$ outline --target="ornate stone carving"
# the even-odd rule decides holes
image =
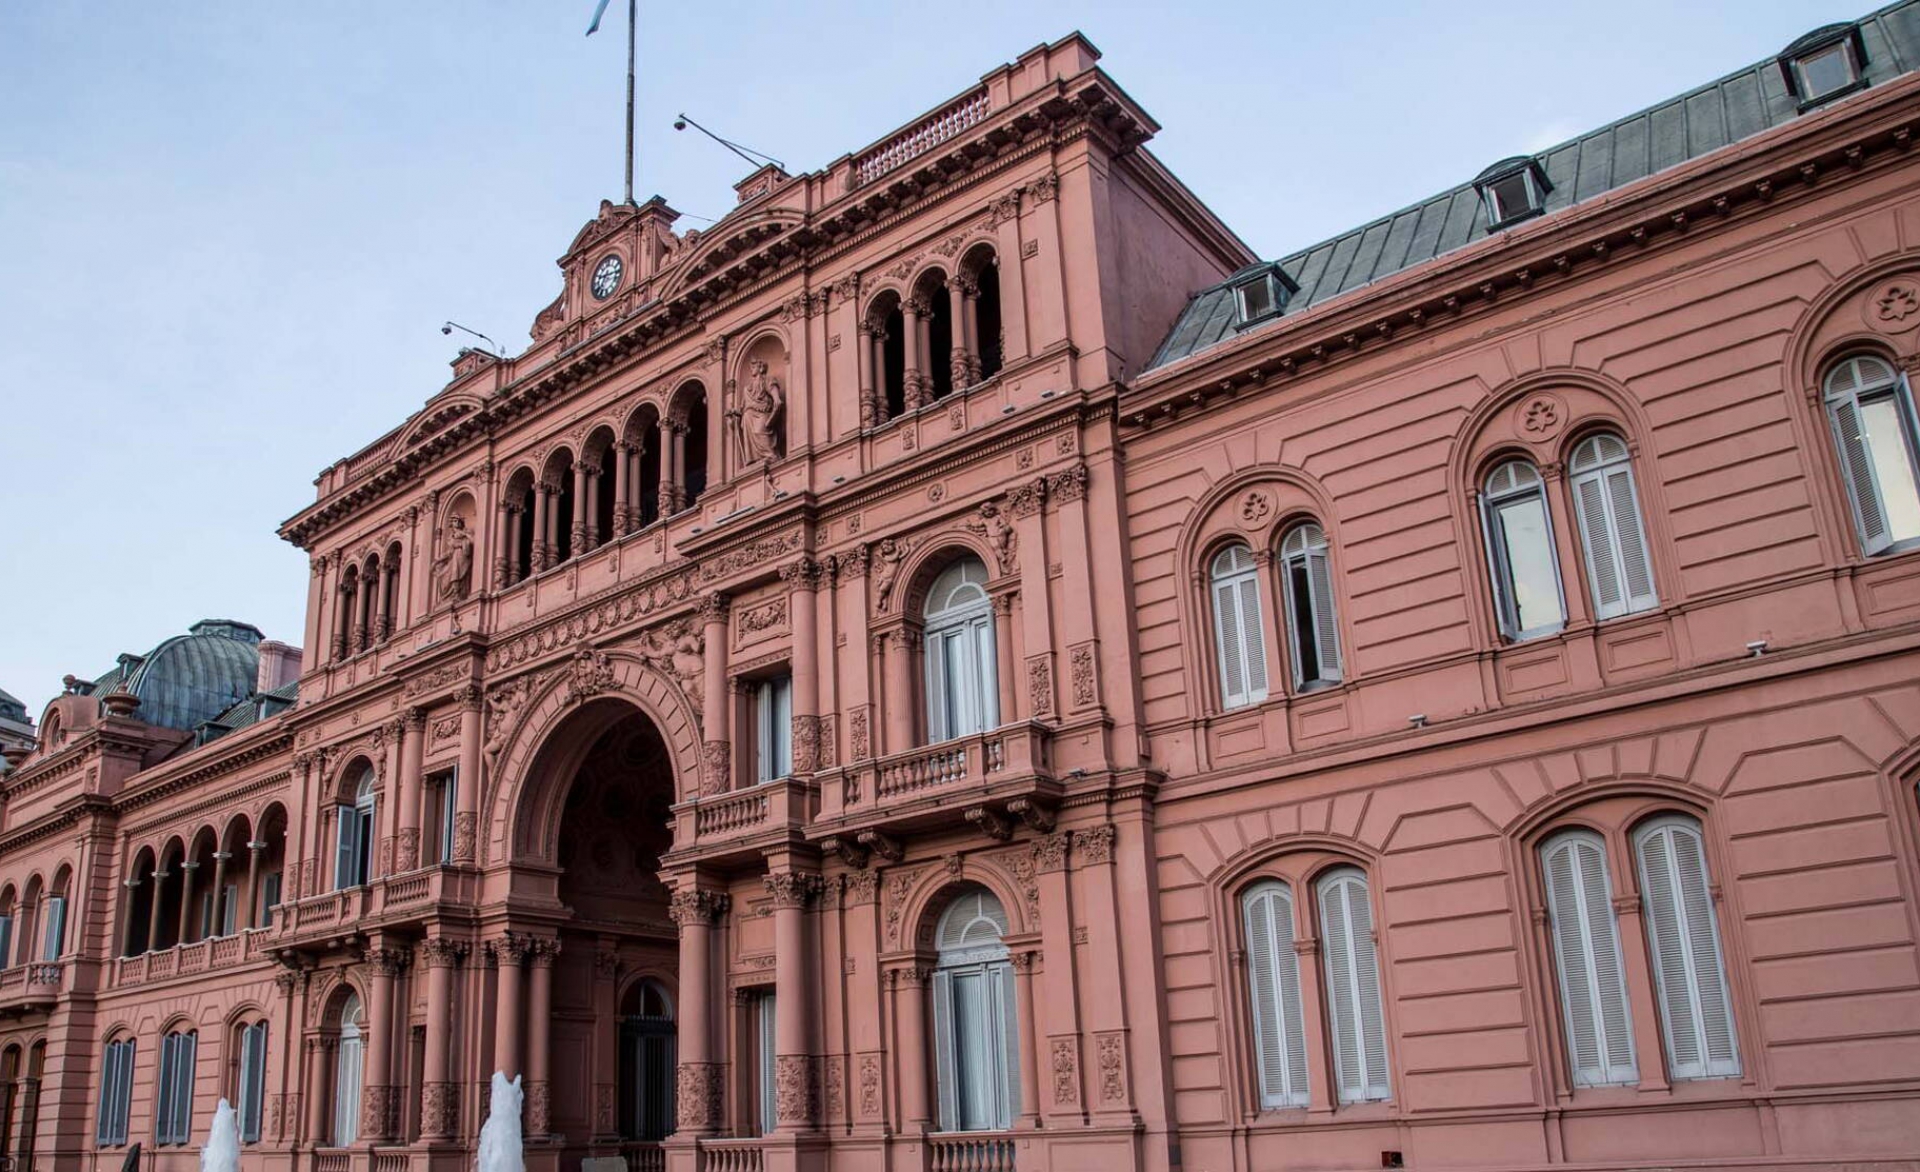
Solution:
[[[703,741],[701,796],[714,796],[727,792],[730,780],[730,745],[728,741]]]
[[[526,1083],[525,1109],[527,1132],[535,1136],[544,1136],[550,1132],[551,1103],[549,1082],[544,1081]]]
[[[1273,513],[1273,500],[1269,493],[1256,489],[1247,492],[1242,498],[1239,509],[1240,518],[1245,525],[1257,526]]]
[[[910,872],[895,872],[887,877],[885,924],[887,939],[890,945],[898,943],[907,897],[911,891],[915,876]]]
[[[1010,841],[1012,837],[1012,825],[1005,816],[988,806],[982,805],[966,808],[962,816],[989,838],[998,841]]]
[[[594,1130],[597,1135],[610,1136],[615,1133],[616,1123],[615,1103],[616,1099],[616,1086],[608,1083],[595,1083],[594,1088],[593,1117]]]
[[[469,947],[466,942],[441,936],[427,938],[422,945],[428,967],[453,967],[460,963],[468,953]]]
[[[509,931],[506,935],[487,941],[487,951],[492,955],[495,962],[504,965],[516,965],[527,958],[527,953],[533,949],[533,938],[526,936],[518,936]]]
[[[1868,324],[1875,329],[1891,333],[1901,332],[1920,324],[1920,281],[1911,273],[1885,281],[1871,293],[1865,302],[1865,314]]]
[[[432,570],[435,600],[441,604],[463,602],[470,592],[474,565],[474,544],[472,536],[466,530],[464,518],[457,514],[449,518],[447,528],[441,535],[441,548],[433,562]]]
[[[490,757],[496,757],[505,746],[519,717],[544,677],[539,673],[528,673],[496,687],[487,693],[487,730],[485,750]]]
[[[738,389],[735,417],[739,457],[742,467],[770,464],[782,455],[781,422],[786,401],[783,387],[778,379],[769,376],[767,362],[756,358],[749,365],[747,377]]]
[[[1071,701],[1074,708],[1079,709],[1094,706],[1098,700],[1094,647],[1090,642],[1074,646],[1069,653],[1069,662]]]
[[[369,1084],[362,1087],[361,1114],[363,1126],[371,1138],[384,1138],[391,1134],[390,1122],[396,1102],[392,1088],[384,1085]]]
[[[821,718],[817,716],[795,715],[791,719],[791,751],[793,772],[797,774],[808,774],[816,771],[820,765]]]
[[[905,539],[895,538],[885,538],[872,548],[872,582],[876,606],[881,611],[889,610],[890,598],[901,565],[911,548],[911,543]]]
[[[819,1113],[821,1075],[819,1057],[810,1055],[777,1055],[775,1062],[775,1103],[778,1120],[783,1123],[791,1123],[804,1127],[810,1126]]]
[[[1074,846],[1083,863],[1093,865],[1111,863],[1116,832],[1114,825],[1108,824],[1074,832],[1073,837]]]
[[[679,1064],[677,1075],[677,1115],[680,1128],[698,1131],[713,1130],[721,1125],[723,1084],[721,1066],[711,1063],[683,1063]]]
[[[362,960],[378,975],[389,978],[397,976],[404,971],[410,960],[410,953],[397,949],[375,948],[364,950]]]
[[[849,749],[851,760],[855,762],[864,761],[872,757],[870,738],[869,715],[868,706],[863,705],[855,708],[849,713]]]
[[[824,889],[824,882],[819,875],[791,872],[776,872],[765,875],[764,881],[775,909],[806,909],[813,903]]]
[[[859,1057],[859,1114],[864,1118],[874,1118],[880,1114],[881,1068],[879,1055],[865,1054]]]
[[[849,905],[871,904],[877,901],[879,888],[879,872],[872,870],[856,870],[848,873],[842,877]]]
[[[1033,845],[1033,854],[1036,866],[1040,872],[1044,873],[1064,870],[1067,865],[1070,837],[1067,833],[1062,832],[1035,838]]]
[[[1054,1102],[1058,1105],[1072,1105],[1078,1103],[1077,1049],[1073,1038],[1051,1038],[1050,1052]]]
[[[455,1126],[458,1110],[458,1084],[451,1082],[428,1083],[423,1089],[422,1104],[422,1129],[425,1134],[437,1137],[451,1136]]]
[[[566,680],[567,703],[575,704],[615,688],[614,671],[609,657],[605,652],[583,647],[576,651],[567,669]]]
[[[1030,517],[1039,513],[1043,509],[1046,498],[1047,482],[1044,477],[1037,477],[1027,483],[1016,486],[1008,492],[1009,507],[1014,516],[1020,518]]]
[[[1054,198],[1058,191],[1059,178],[1056,172],[1049,172],[1026,186],[1025,193],[1034,203],[1044,203]]]
[[[1121,1104],[1126,1101],[1124,1062],[1124,1038],[1120,1032],[1107,1032],[1096,1036],[1095,1043],[1100,1082],[1100,1098],[1103,1103]]]
[[[1042,834],[1052,833],[1055,826],[1054,809],[1031,798],[1022,797],[1007,801],[1006,808],[1008,813],[1019,818],[1030,829]]]
[[[993,555],[999,572],[1006,575],[1017,569],[1017,533],[1001,505],[994,501],[986,501],[979,506],[977,517],[967,522],[966,528],[984,538]]]
[[[895,839],[881,831],[872,829],[859,832],[856,837],[858,842],[887,862],[897,864],[904,859],[904,851],[902,845]]]
[[[669,903],[668,915],[675,925],[682,928],[694,924],[712,926],[727,911],[730,900],[726,894],[700,889],[683,889],[675,892]]]
[[[396,872],[406,872],[416,868],[419,860],[419,829],[410,827],[400,829],[397,839],[395,851]]]
[[[1029,710],[1035,719],[1052,716],[1054,712],[1054,697],[1050,653],[1042,653],[1029,658],[1027,664]]]
[[[457,863],[472,863],[476,857],[477,835],[477,814],[472,811],[457,811],[455,817],[455,826],[453,859]]]
[[[1057,502],[1066,503],[1084,499],[1089,479],[1089,470],[1085,464],[1077,464],[1066,470],[1052,475],[1048,478],[1048,496]]]

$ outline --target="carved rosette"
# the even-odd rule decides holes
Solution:
[[[717,1063],[680,1063],[677,1074],[677,1112],[679,1129],[693,1131],[713,1131],[721,1125],[723,1071]]]
[[[812,1055],[778,1055],[775,1061],[775,1101],[777,1120],[783,1124],[792,1124],[802,1129],[810,1128],[818,1115],[821,1092],[821,1073],[820,1058]]]
[[[455,814],[455,826],[453,860],[457,863],[472,863],[476,857],[477,813],[470,811],[460,811]]]
[[[791,719],[791,739],[792,771],[797,774],[809,774],[820,768],[821,717],[813,715],[794,715]]]
[[[703,742],[702,763],[701,796],[715,796],[727,792],[730,772],[730,744],[725,741],[712,740]]]

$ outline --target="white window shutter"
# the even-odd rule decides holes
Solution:
[[[958,1083],[959,1077],[956,1030],[951,973],[936,969],[932,982],[932,1020],[935,1055],[935,1080],[938,1098],[938,1127],[944,1131],[952,1131],[958,1127]]]
[[[1731,1012],[1705,864],[1704,846],[1696,825],[1675,819],[1656,823],[1637,836],[1648,937],[1652,949],[1671,1077],[1675,1080],[1733,1077],[1740,1071]]]
[[[171,1124],[175,1091],[175,1065],[177,1061],[177,1034],[163,1035],[160,1050],[160,1071],[158,1081],[158,1099],[156,1107],[156,1119],[155,1140],[158,1145],[171,1142]]]
[[[1213,588],[1217,651],[1220,667],[1223,706],[1229,708],[1245,705],[1249,700],[1245,668],[1246,651],[1241,637],[1236,584],[1230,581],[1216,582]]]
[[[1891,545],[1890,529],[1878,485],[1857,399],[1851,392],[1828,400],[1829,415],[1837,446],[1843,478],[1846,482],[1864,552],[1875,555]]]
[[[1626,592],[1622,583],[1613,530],[1610,520],[1603,470],[1579,474],[1572,480],[1577,515],[1597,619],[1605,619],[1625,613],[1627,608]]]
[[[937,633],[925,639],[926,671],[927,738],[929,742],[938,742],[949,738],[951,698],[946,658],[946,639]]]
[[[1609,507],[1613,516],[1627,609],[1634,612],[1650,608],[1658,602],[1637,493],[1630,466],[1622,464],[1607,471],[1605,481]]]
[[[175,1101],[176,1113],[174,1131],[177,1143],[186,1143],[190,1140],[197,1055],[197,1033],[189,1032],[181,1037],[181,1054],[179,1062],[180,1088]]]
[[[1262,1108],[1276,1108],[1306,1105],[1308,1088],[1297,957],[1294,948],[1291,896],[1283,886],[1263,884],[1243,900],[1250,990]]]
[[[49,961],[58,960],[63,946],[66,909],[65,897],[56,895],[49,898],[47,902],[47,921],[43,947],[43,959]]]
[[[1248,697],[1250,702],[1264,701],[1269,693],[1264,642],[1265,627],[1256,576],[1250,572],[1238,582],[1241,635],[1244,652]]]
[[[1544,853],[1549,912],[1572,1077],[1576,1087],[1637,1083],[1630,1023],[1603,844],[1590,834],[1573,833],[1549,843]]]
[[[999,963],[990,970],[997,979],[997,1010],[994,1021],[995,1034],[999,1040],[999,1055],[1001,1079],[1001,1129],[1011,1128],[1019,1110],[1021,1095],[1019,1050],[1022,1040],[1019,1033],[1016,984],[1011,964]]]
[[[1320,679],[1338,682],[1343,676],[1329,558],[1325,547],[1309,549],[1306,554],[1307,573],[1314,629],[1317,641],[1316,650],[1320,666]]]
[[[342,805],[337,808],[336,859],[336,890],[353,886],[357,881],[354,871],[358,856],[356,839],[359,822],[355,807]]]
[[[777,1035],[777,1001],[775,993],[767,992],[759,997],[758,1040],[758,1093],[761,1134],[771,1134],[777,1127],[776,1057]]]
[[[1323,880],[1319,888],[1330,1023],[1333,1032],[1337,1090],[1342,1102],[1383,1100],[1389,1097],[1384,1030],[1370,907],[1365,879],[1356,871],[1342,870]]]
[[[986,731],[999,726],[1001,718],[998,708],[997,662],[993,621],[990,615],[976,620],[973,626],[976,691],[977,731]]]

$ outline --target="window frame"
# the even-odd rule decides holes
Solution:
[[[921,634],[927,744],[933,744],[989,732],[1000,726],[998,679],[1003,666],[997,663],[997,636],[992,598],[987,591],[989,572],[983,562],[969,554],[943,570],[931,585],[922,614]],[[949,600],[965,586],[977,589],[979,597],[956,603]],[[968,578],[969,567],[978,567],[979,581]],[[953,649],[961,651],[956,670]],[[937,610],[934,604],[936,594],[942,596]]]
[[[1257,706],[1271,698],[1271,684],[1266,656],[1267,623],[1265,603],[1259,580],[1261,560],[1245,541],[1232,541],[1217,548],[1208,560],[1207,583],[1220,705],[1224,712]],[[1235,612],[1230,626],[1221,602],[1222,592],[1233,591]],[[1248,564],[1243,567],[1230,565],[1223,569],[1223,563],[1234,553],[1244,553]],[[1240,687],[1232,685],[1237,665]]]
[[[1573,515],[1593,617],[1598,622],[1658,609],[1660,597],[1632,447],[1623,433],[1613,428],[1601,428],[1585,434],[1570,451],[1566,478],[1569,508]],[[1588,484],[1596,485],[1604,515],[1604,531],[1596,536],[1591,529],[1581,490]],[[1604,552],[1609,561],[1619,598],[1611,604],[1603,601],[1601,576],[1597,555]],[[1637,552],[1645,583],[1644,591],[1633,590],[1628,555]],[[1626,502],[1615,498],[1613,476],[1624,476]],[[1619,445],[1620,452],[1612,456],[1600,452],[1598,446],[1608,439]],[[1631,510],[1632,534],[1625,533],[1622,524],[1623,507]],[[1595,460],[1583,466],[1582,453],[1595,448]]]
[[[1823,365],[1819,385],[1822,408],[1826,416],[1833,457],[1854,528],[1857,546],[1863,557],[1877,557],[1920,548],[1920,532],[1905,538],[1894,539],[1886,509],[1884,482],[1868,442],[1864,410],[1868,404],[1890,399],[1902,430],[1902,446],[1907,459],[1907,474],[1916,495],[1920,495],[1920,411],[1916,410],[1910,380],[1898,364],[1871,349],[1840,353]],[[1886,379],[1865,385],[1857,376],[1858,363],[1873,362],[1888,372]],[[1859,477],[1863,472],[1868,479],[1880,535],[1872,533],[1866,504],[1862,501]],[[1849,366],[1857,370],[1853,386],[1838,390],[1837,379]],[[1848,440],[1844,412],[1850,411],[1858,440]],[[1861,446],[1857,455],[1848,451],[1853,441]]]
[[[1305,993],[1300,971],[1295,896],[1291,882],[1268,876],[1258,879],[1243,890],[1238,898],[1245,954],[1249,1020],[1253,1040],[1254,1080],[1262,1111],[1301,1108],[1310,1106],[1312,1081],[1305,1016]],[[1261,989],[1257,917],[1263,912],[1274,930],[1266,938],[1270,988]],[[1274,1029],[1278,1070],[1268,1069],[1266,1029]],[[1269,1003],[1273,1020],[1271,1028],[1262,1025],[1263,1001]],[[1279,1085],[1274,1087],[1272,1076],[1278,1074]]]
[[[1510,455],[1493,463],[1480,479],[1477,494],[1483,541],[1486,549],[1489,580],[1500,636],[1508,643],[1517,644],[1562,633],[1570,621],[1546,476],[1532,460],[1522,456]],[[1501,507],[1532,497],[1537,497],[1542,517],[1547,558],[1551,567],[1559,616],[1556,622],[1530,628],[1520,627],[1520,604],[1515,596],[1511,553],[1502,528],[1496,523]],[[1512,465],[1522,465],[1534,476],[1531,483],[1499,490],[1489,487],[1494,477]]]
[[[235,1106],[237,1127],[242,1144],[259,1143],[262,1137],[266,1080],[268,1021],[263,1018],[253,1022],[242,1024],[236,1034],[238,1057],[235,1088]]]
[[[138,1039],[131,1036],[111,1037],[104,1047],[95,1140],[96,1147],[118,1147],[127,1144],[132,1090],[132,1075]]]
[[[1727,970],[1727,948],[1714,895],[1713,869],[1703,822],[1691,815],[1668,811],[1642,820],[1633,827],[1630,839],[1648,953],[1649,979],[1670,1083],[1738,1079],[1745,1073],[1740,1054],[1739,1023]],[[1670,988],[1661,937],[1646,844],[1662,835],[1691,837],[1699,854],[1701,891],[1698,898],[1707,915],[1703,932],[1690,921],[1676,925],[1683,953],[1677,957],[1687,982],[1684,990],[1700,1058],[1684,1065],[1679,1057],[1671,1005],[1681,991]],[[1701,940],[1712,942],[1719,1000],[1726,1019],[1727,1057],[1716,1059],[1708,1053],[1708,1028],[1703,1022],[1707,987],[1702,983],[1701,964],[1695,947]],[[1684,921],[1691,914],[1676,886],[1673,894],[1675,908]],[[1674,878],[1680,878],[1677,851],[1668,850]]]
[[[1537,158],[1523,156],[1495,163],[1474,180],[1474,186],[1481,199],[1487,232],[1490,234],[1546,213],[1546,198],[1553,188]],[[1508,208],[1500,193],[1500,187],[1516,178],[1522,180],[1526,201],[1524,207]]]
[[[1293,524],[1282,537],[1280,562],[1281,590],[1287,618],[1287,645],[1295,688],[1302,693],[1340,685],[1346,677],[1338,624],[1339,609],[1331,561],[1330,542],[1324,528],[1316,520],[1306,519]],[[1310,679],[1306,673],[1302,627],[1303,614],[1313,643],[1316,672]],[[1307,579],[1306,597],[1301,597],[1294,583],[1296,565]]]
[[[163,1035],[156,1077],[156,1100],[154,1124],[155,1146],[179,1146],[191,1143],[194,1089],[197,1063],[197,1030],[173,1029]]]
[[[1867,69],[1868,61],[1862,32],[1857,22],[1812,32],[1792,45],[1776,59],[1789,96],[1795,100],[1798,112],[1805,112],[1868,87]],[[1815,93],[1810,89],[1806,66],[1812,61],[1838,49],[1847,65],[1848,79],[1840,85]]]
[[[327,1137],[327,1146],[336,1148],[349,1147],[360,1139],[363,1121],[360,1116],[361,1098],[365,1082],[364,1004],[355,990],[343,1004],[332,1071],[332,1115]]]
[[[781,674],[758,680],[754,686],[753,714],[754,728],[754,773],[756,785],[788,778],[793,772],[792,747],[792,674]]]
[[[1574,1089],[1640,1085],[1632,1003],[1632,983],[1621,941],[1617,914],[1613,901],[1614,881],[1607,836],[1583,825],[1559,828],[1542,839],[1534,852],[1547,920],[1546,925],[1566,1061],[1565,1071]],[[1603,902],[1597,913],[1604,917],[1616,980],[1625,1055],[1616,1057],[1608,1040],[1600,952],[1593,935],[1594,910],[1581,876],[1573,876],[1575,907],[1563,909],[1557,896],[1553,870],[1554,856],[1583,846],[1598,853]],[[1570,985],[1570,961],[1561,927],[1561,916],[1573,914],[1582,950],[1580,962],[1600,1060],[1598,1067],[1583,1067],[1576,1051],[1576,999]]]
[[[1372,899],[1371,877],[1366,870],[1356,864],[1344,863],[1323,869],[1314,879],[1313,887],[1322,962],[1322,1010],[1331,1056],[1330,1070],[1334,1100],[1343,1108],[1393,1100],[1393,1071],[1383,974],[1377,939],[1379,921]],[[1344,896],[1341,909],[1347,967],[1346,995],[1352,999],[1351,1029],[1361,1067],[1357,1072],[1344,1069],[1341,1057],[1343,1028],[1337,1003],[1342,974],[1336,967],[1342,957],[1329,915],[1336,892]],[[1368,1053],[1366,1011],[1369,1001],[1374,1008],[1379,1036],[1379,1077],[1376,1082],[1371,1069],[1375,1055]],[[1370,999],[1357,962],[1362,958],[1362,938],[1372,974]],[[1363,908],[1368,916],[1365,931],[1356,931],[1352,915],[1355,908]],[[1360,1090],[1349,1091],[1349,1073],[1359,1074]],[[1351,894],[1358,885],[1358,899]]]
[[[1235,312],[1235,329],[1244,329],[1282,316],[1293,293],[1297,292],[1298,286],[1276,262],[1264,265],[1235,277],[1230,283]],[[1266,306],[1256,309],[1249,304],[1249,292],[1256,288],[1264,290]]]
[[[973,886],[956,897],[943,912],[936,927],[937,958],[930,989],[930,1001],[938,1130],[947,1134],[1010,1131],[1020,1113],[1019,1020],[1016,988],[1010,954],[1003,940],[1011,925],[1002,902],[987,889]],[[992,941],[948,940],[949,935],[970,936],[973,924],[985,922],[995,931]],[[968,922],[954,933],[954,920],[967,914]],[[961,988],[978,991],[973,998],[962,997]]]
[[[337,805],[335,891],[371,884],[372,877],[374,842],[379,797],[374,787],[375,775],[370,767],[364,771],[353,801]],[[351,822],[352,835],[347,834]]]

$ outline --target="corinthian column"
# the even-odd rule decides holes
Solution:
[[[528,1003],[528,1044],[526,1060],[526,1125],[528,1134],[537,1137],[549,1135],[551,1110],[550,1095],[550,1034],[553,966],[561,945],[557,939],[537,938],[530,942],[529,952],[531,963]]]
[[[369,1026],[365,1055],[365,1080],[362,1093],[362,1135],[377,1142],[393,1136],[398,1104],[392,1083],[391,1041],[393,1030],[394,980],[405,967],[408,955],[398,949],[369,949],[363,956],[370,969]]]
[[[821,725],[819,713],[819,667],[816,599],[822,568],[812,560],[804,559],[780,569],[790,588],[791,660],[792,703],[791,730],[792,771],[796,775],[811,774],[819,768]]]
[[[691,886],[698,880],[690,876],[672,898],[668,914],[679,928],[679,980],[680,1004],[677,1019],[677,1129],[684,1134],[712,1134],[720,1127],[722,1114],[722,1065],[713,1060],[712,1042],[715,1035],[711,969],[714,926],[729,907],[727,895]]]
[[[811,979],[813,951],[808,938],[808,911],[824,887],[820,875],[788,872],[767,874],[765,881],[773,902],[776,968],[775,1063],[776,1117],[780,1131],[812,1131],[820,1114],[821,1069],[814,1041],[814,999]]]
[[[700,610],[704,640],[703,723],[704,729],[702,794],[717,794],[729,788],[731,775],[729,707],[727,685],[727,664],[729,599],[725,594],[714,593],[703,599]]]
[[[521,964],[529,951],[529,940],[508,933],[488,944],[498,964],[494,1042],[495,1059],[494,1068],[511,1079],[522,1071],[521,1026],[522,977]]]
[[[449,1078],[454,968],[468,951],[465,942],[434,936],[425,942],[424,948],[428,966],[427,1015],[422,1085],[423,1095],[421,1126],[424,1138],[443,1139],[452,1137],[458,1120],[459,1106],[459,1084]]]

